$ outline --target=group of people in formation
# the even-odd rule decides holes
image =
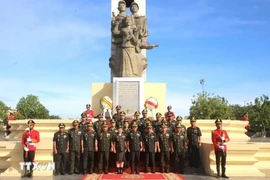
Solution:
[[[98,120],[94,122],[88,122],[86,113],[81,113],[81,121],[75,120],[72,123],[72,128],[66,131],[66,125],[62,123],[58,124],[59,130],[53,135],[53,148],[55,167],[55,175],[66,174],[66,165],[70,175],[75,174],[92,174],[97,164],[99,174],[103,173],[107,175],[109,167],[117,167],[117,174],[122,174],[125,168],[131,167],[131,174],[139,174],[140,161],[144,164],[145,173],[149,173],[150,168],[152,173],[156,173],[156,162],[160,163],[162,173],[166,173],[173,172],[183,174],[185,165],[185,153],[187,149],[189,156],[189,166],[199,168],[200,164],[200,154],[201,138],[202,134],[200,128],[196,126],[196,120],[194,117],[190,119],[190,127],[186,128],[182,123],[183,117],[177,116],[171,111],[172,107],[168,105],[167,110],[163,118],[161,113],[156,113],[156,117],[152,120],[147,117],[148,113],[146,109],[141,112],[137,111],[134,113],[134,117],[131,121],[126,118],[126,113],[121,110],[121,106],[117,105],[115,113],[110,121],[110,125],[104,120],[102,114],[98,116]],[[216,121],[217,130],[212,131],[212,138],[215,148],[217,167],[217,176],[227,178],[225,174],[226,156],[226,144],[229,140],[227,132],[221,129],[222,120],[218,119]],[[23,136],[22,141],[24,152],[25,162],[33,162],[35,151],[35,143],[39,142],[39,132],[33,129],[35,122],[31,120],[29,121],[31,133],[26,131]],[[32,177],[33,171],[32,165],[29,172],[25,171],[24,177]],[[220,160],[222,167],[222,174],[220,174]],[[69,161],[67,162],[67,156],[69,153]]]

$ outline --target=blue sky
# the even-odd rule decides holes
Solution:
[[[200,79],[205,78],[205,91],[226,97],[231,104],[243,104],[247,100],[251,100],[263,94],[270,95],[270,0],[173,0],[169,1],[147,0],[147,9],[148,26],[150,34],[148,42],[160,44],[159,48],[146,52],[149,64],[147,72],[147,82],[167,82],[167,105],[172,105],[175,112],[180,115],[184,116],[188,114],[192,96],[201,91]],[[91,102],[91,82],[110,82],[110,70],[108,66],[108,60],[110,56],[110,0],[58,0],[45,0],[41,1],[31,0],[1,0],[0,5],[0,66],[0,99],[10,106],[14,108],[21,97],[31,94],[39,96],[40,100],[49,110],[51,114],[74,118],[79,116],[86,104]]]

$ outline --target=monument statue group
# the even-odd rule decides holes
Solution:
[[[112,39],[112,43],[115,47],[115,50],[110,59],[109,65],[115,77],[142,77],[142,73],[147,67],[147,61],[146,57],[141,53],[142,49],[153,49],[154,47],[158,47],[158,45],[153,45],[147,42],[148,31],[147,28],[147,20],[145,16],[140,16],[138,13],[139,9],[139,5],[135,2],[132,3],[130,7],[131,15],[126,14],[126,10],[127,6],[125,1],[118,1],[118,7],[119,13],[115,16],[114,11],[112,14],[111,27]]]

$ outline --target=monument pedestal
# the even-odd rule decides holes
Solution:
[[[136,87],[136,81],[138,82],[140,78],[116,78],[114,83],[92,83],[92,109],[96,115],[103,112],[100,106],[100,99],[105,96],[109,96],[112,99],[114,106],[118,105],[117,103],[123,107],[123,111],[130,115],[134,114],[133,110],[138,111],[136,110],[142,111],[144,108],[144,103],[147,98],[152,97],[156,98],[158,102],[158,107],[155,111],[164,114],[166,110],[166,83],[145,83],[140,81],[137,85],[142,87]],[[139,93],[138,100],[138,105],[138,109],[134,109],[135,104],[128,101],[135,101],[135,97],[134,97],[136,93]],[[149,117],[152,117],[152,113],[149,111]],[[132,107],[127,107],[129,103]],[[139,90],[134,90],[135,88],[139,88]],[[125,104],[121,104],[122,101]]]

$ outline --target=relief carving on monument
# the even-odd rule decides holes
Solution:
[[[130,7],[131,15],[126,15],[126,2],[119,0],[118,7],[119,13],[116,17],[113,11],[111,24],[112,40],[112,44],[115,45],[115,49],[112,54],[109,65],[115,77],[142,77],[142,73],[147,67],[147,60],[145,56],[141,52],[142,49],[146,49],[148,50],[159,46],[157,45],[152,45],[147,42],[148,31],[147,28],[147,20],[145,16],[138,16],[139,5],[137,3],[133,2]]]

